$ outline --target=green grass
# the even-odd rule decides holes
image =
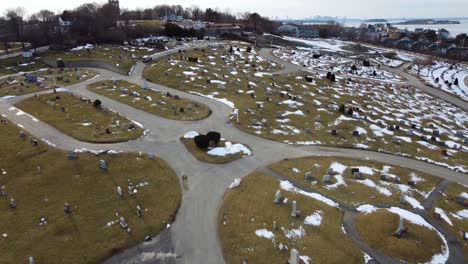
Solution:
[[[13,77],[9,80],[5,78],[0,80],[0,97],[7,96],[27,94],[71,85],[93,78],[97,73],[90,70],[79,70],[80,74],[79,79],[77,76],[77,71],[72,69],[61,70],[57,69],[50,69],[46,71],[37,71],[30,74],[37,75],[39,82],[37,83],[25,83],[26,78],[23,76],[19,76]]]
[[[100,46],[96,48],[88,50],[89,52],[85,49],[77,51],[63,52],[48,52],[43,55],[46,58],[54,60],[60,58],[65,61],[90,60],[100,61],[119,68],[127,72],[137,63],[139,59],[144,56],[153,54],[157,52],[157,50],[148,51],[147,49],[133,47],[126,50],[122,47],[115,46],[105,47]],[[134,56],[132,59],[132,53]]]
[[[14,58],[1,59],[0,62],[0,76],[1,76],[18,73],[19,72],[26,72],[33,71],[44,68],[49,68],[49,66],[43,63],[41,59],[39,58],[30,58],[12,57]],[[27,64],[23,66],[19,65],[22,64]]]
[[[157,92],[150,90],[144,90],[141,86],[121,80],[116,81],[105,81],[94,83],[87,87],[92,91],[133,107],[143,111],[169,119],[187,121],[194,121],[203,119],[207,117],[211,114],[211,110],[206,105],[182,98],[177,99],[173,96],[168,96],[161,92]],[[119,89],[127,89],[127,93],[122,93]],[[130,94],[134,92],[139,94],[137,97]],[[181,108],[183,108],[184,112],[180,112]],[[174,105],[177,110],[173,110]]]
[[[380,179],[381,172],[385,164],[368,160],[364,160],[335,157],[308,157],[304,158],[292,159],[285,160],[269,165],[270,168],[289,179],[301,183],[317,192],[337,200],[351,208],[355,205],[364,203],[393,205],[412,209],[411,205],[404,205],[399,202],[400,196],[404,194],[396,185],[388,186]],[[426,198],[420,193],[430,193],[433,188],[441,181],[441,179],[427,174],[395,166],[394,166],[387,172],[401,178],[401,184],[406,186],[411,174],[414,173],[420,178],[424,179],[424,181],[417,182],[416,188],[410,192],[410,196],[421,202]],[[322,176],[327,174],[327,170],[335,161],[347,167],[341,175],[347,185],[339,185],[337,188],[327,189],[327,184],[322,184]],[[375,188],[369,187],[355,180],[351,173],[351,169],[357,166],[365,166],[376,169],[373,175],[367,175],[361,172],[363,179],[369,179],[379,186],[385,188],[391,192],[391,196],[387,196],[379,192]],[[314,184],[304,181],[304,174],[310,171],[318,183]],[[330,184],[335,184],[337,181],[335,176]],[[301,172],[293,172],[296,168]],[[390,179],[388,183],[394,183]]]
[[[434,205],[434,209],[436,207],[443,209],[446,214],[452,223],[453,227],[443,220],[439,220],[449,232],[450,231],[455,238],[462,244],[464,251],[465,260],[468,260],[468,241],[464,240],[460,233],[460,229],[468,231],[468,219],[459,219],[453,216],[451,213],[455,213],[466,208],[452,200],[454,198],[464,192],[468,194],[468,187],[455,183],[451,183],[448,187],[443,193],[443,195],[438,199]]]
[[[313,199],[291,192],[282,191],[282,195],[288,198],[288,203],[276,205],[273,201],[275,193],[279,188],[279,181],[257,171],[242,179],[240,186],[226,192],[223,205],[220,211],[219,228],[220,236],[224,257],[227,263],[241,263],[245,261],[249,263],[287,263],[289,256],[289,251],[293,248],[297,249],[301,256],[308,256],[313,263],[364,263],[363,254],[341,230],[343,216],[340,210]],[[305,217],[312,214],[318,210],[322,211],[322,221],[319,227],[303,224]],[[299,228],[301,225],[305,231],[306,235],[296,239],[288,239],[281,228],[282,226],[287,230]],[[270,240],[256,235],[255,231],[259,229],[266,229],[274,233],[275,243]],[[301,216],[297,218],[291,217],[291,204],[293,200],[297,201],[298,208],[301,212]],[[281,243],[290,249],[282,252],[278,248]],[[273,231],[273,220],[277,223],[278,229]]]
[[[87,142],[106,143],[122,142],[138,138],[143,135],[143,129],[136,125],[134,129],[128,129],[128,125],[131,121],[107,109],[99,109],[93,106],[92,102],[85,99],[78,98],[69,93],[50,93],[27,99],[16,104],[16,107],[32,115],[42,121],[56,128],[66,134],[76,139]],[[107,127],[110,133],[105,132]],[[59,101],[55,98],[59,96]],[[69,114],[69,120],[66,119]]]
[[[11,124],[0,124],[0,145],[0,168],[6,172],[1,178],[0,185],[5,185],[9,197],[0,197],[2,204],[0,219],[0,234],[7,234],[7,237],[0,237],[1,263],[26,263],[29,256],[34,256],[36,263],[98,263],[120,250],[127,248],[142,242],[145,236],[158,234],[171,222],[181,201],[181,192],[179,182],[176,175],[169,165],[159,158],[149,159],[145,155],[127,154],[104,155],[98,156],[82,153],[77,160],[67,160],[65,151],[54,149],[39,140],[39,146],[35,147],[29,143],[28,136],[21,139],[18,135],[19,129]],[[132,230],[129,235],[117,224],[107,226],[108,222],[116,220],[116,212],[124,217]],[[126,190],[128,178],[135,184],[148,182],[148,185],[137,188],[138,192],[135,196],[129,196]],[[108,171],[102,171],[97,167],[100,159],[106,160],[109,166]],[[15,198],[18,207],[14,210],[8,208],[7,198]],[[72,215],[66,215],[63,210],[65,201],[73,206]],[[142,219],[136,216],[136,205],[141,205],[144,211]],[[117,186],[121,186],[125,193],[123,198],[118,197],[116,190]],[[47,217],[48,225],[38,226],[40,217]]]
[[[255,72],[271,72],[279,69],[279,65],[271,64],[266,61],[254,62],[245,51],[241,52],[245,59],[238,59],[237,62],[222,60],[231,56],[225,48],[215,49],[197,50],[160,59],[149,65],[144,72],[144,77],[152,82],[187,92],[195,92],[229,100],[239,109],[239,123],[233,124],[243,131],[276,141],[293,143],[310,142],[323,145],[353,148],[365,146],[369,149],[417,157],[423,157],[451,165],[468,166],[465,151],[455,151],[448,157],[443,156],[442,150],[448,147],[439,147],[435,150],[418,144],[419,136],[410,136],[412,143],[403,142],[399,144],[392,143],[393,136],[407,136],[405,130],[412,128],[408,124],[403,126],[399,124],[399,118],[420,118],[424,128],[430,128],[429,123],[435,123],[441,126],[447,125],[453,130],[459,130],[435,109],[447,108],[441,100],[431,100],[428,104],[420,105],[421,113],[408,108],[408,98],[415,99],[423,96],[419,90],[400,86],[380,85],[374,82],[355,80],[348,84],[343,80],[333,84],[316,73],[307,74],[314,78],[315,84],[307,83],[303,78],[303,74],[299,73],[277,76],[256,76]],[[374,139],[370,121],[358,120],[337,121],[341,116],[350,117],[345,114],[327,111],[327,106],[332,100],[339,105],[351,102],[358,106],[373,120],[383,119],[388,125],[401,126],[403,130],[395,131],[393,135],[384,134],[382,137]],[[286,96],[281,96],[281,90],[301,97],[297,101],[303,105],[292,108],[286,104],[276,104],[290,99]],[[293,112],[300,109],[305,115],[288,115],[289,122],[284,123],[277,119],[278,112]],[[368,134],[353,137],[351,133],[358,127],[364,128]],[[214,83],[207,83],[208,79],[226,82],[223,89]],[[185,60],[186,56],[200,58],[198,63]],[[381,99],[402,94],[406,99]],[[441,134],[440,141],[453,140],[445,134]],[[261,127],[252,126],[253,121],[261,122],[265,125]],[[334,136],[329,132],[335,128],[340,135]],[[263,109],[258,109],[257,102],[263,102]],[[248,91],[254,92],[257,98],[252,98]],[[311,128],[312,134],[306,133],[306,128]],[[390,112],[385,114],[372,108]],[[286,135],[280,134],[278,130],[288,133]],[[258,86],[248,85],[251,81]],[[461,138],[457,143],[463,145]],[[393,118],[385,121],[384,117]],[[314,120],[319,116],[320,122]],[[313,105],[317,101],[321,105]],[[377,127],[386,128],[382,124]],[[258,65],[254,70],[253,64]],[[426,136],[431,132],[424,132]],[[247,113],[246,109],[253,110]],[[186,74],[192,72],[196,75]],[[431,143],[436,147],[437,143]],[[231,73],[237,71],[236,75]]]
[[[241,152],[224,156],[218,156],[207,154],[207,150],[203,150],[197,147],[193,139],[182,138],[179,139],[184,145],[189,152],[198,160],[202,162],[218,164],[223,164],[228,163],[242,158],[246,155],[242,152]],[[221,140],[217,147],[224,147],[226,142],[226,141]],[[233,145],[237,143],[231,142]]]
[[[360,213],[356,218],[356,228],[358,231],[361,239],[365,241],[370,247],[388,256],[396,258],[411,263],[421,263],[430,261],[433,255],[438,254],[442,252],[442,241],[435,231],[429,229],[418,225],[412,224],[405,220],[405,225],[408,229],[408,233],[399,239],[393,236],[393,234],[398,226],[399,220],[399,216],[385,210],[379,210],[369,214]]]

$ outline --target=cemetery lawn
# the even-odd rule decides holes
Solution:
[[[207,154],[208,150],[201,149],[196,145],[194,140],[189,138],[183,138],[183,137],[179,139],[184,145],[189,152],[198,160],[202,162],[218,164],[223,164],[231,162],[242,158],[246,156],[245,152],[240,152],[223,156],[219,156]],[[221,140],[218,145],[218,147],[225,147],[226,140]],[[237,143],[231,142],[233,145]]]
[[[122,142],[138,138],[143,135],[143,128],[131,121],[103,107],[99,108],[94,107],[91,100],[77,98],[73,95],[64,91],[63,93],[54,93],[39,95],[37,98],[33,97],[20,102],[14,105],[23,111],[52,126],[64,133],[78,140],[83,141],[97,143],[109,143]],[[129,124],[134,124],[131,130]]]
[[[10,79],[6,78],[0,80],[0,97],[7,96],[14,96],[37,92],[49,89],[52,89],[71,85],[88,80],[96,76],[96,72],[89,70],[81,70],[77,71],[72,69],[61,70],[57,69],[49,69],[45,70],[39,70],[31,73],[31,75],[35,75],[38,79],[37,83],[25,83],[26,77],[24,76],[19,76],[11,77]]]
[[[64,61],[84,61],[89,60],[96,61],[100,61],[119,68],[128,73],[134,65],[145,55],[151,55],[159,51],[154,49],[150,49],[143,47],[129,47],[111,46],[107,47],[99,46],[99,47],[87,50],[88,49],[83,49],[75,51],[63,52],[50,52],[43,54],[46,59],[56,60],[60,58]],[[132,53],[134,56],[132,59]]]
[[[292,181],[300,184],[333,199],[350,208],[357,204],[393,205],[408,209],[413,207],[409,204],[405,205],[400,203],[399,199],[403,195],[414,198],[418,203],[422,202],[425,198],[442,179],[434,176],[400,167],[392,166],[368,160],[364,160],[335,157],[304,157],[306,158],[290,159],[285,160],[269,165],[268,167]],[[322,183],[322,178],[331,166],[336,171],[341,167],[342,172],[335,172],[330,184]],[[401,183],[397,184],[391,179],[384,181],[380,179],[381,174],[394,175],[400,178]],[[351,170],[356,167],[360,167],[362,180],[354,180]],[[309,180],[307,182],[304,178],[306,172],[311,172],[315,182]],[[417,179],[416,187],[409,186],[407,182],[412,179]]]
[[[187,121],[194,121],[203,119],[207,117],[212,113],[208,106],[186,99],[181,98],[177,99],[173,96],[169,96],[164,93],[142,88],[141,86],[121,80],[116,81],[105,81],[94,83],[87,87],[92,91],[128,105],[143,111],[169,119]]]
[[[444,220],[443,215],[441,220],[439,220],[444,226],[448,230],[449,230],[456,239],[460,242],[464,249],[465,260],[468,260],[468,241],[463,239],[462,235],[460,234],[460,230],[468,231],[468,221],[467,217],[468,213],[468,209],[452,200],[454,198],[457,196],[462,196],[463,192],[466,198],[468,191],[468,187],[455,183],[451,183],[440,198],[435,202],[433,210],[436,211],[435,207],[443,210],[443,214],[448,218],[451,224]],[[462,212],[465,212],[465,218],[461,217]]]
[[[144,77],[150,81],[183,91],[215,99],[221,99],[231,107],[239,109],[239,123],[233,122],[240,130],[265,138],[296,145],[319,145],[366,149],[408,156],[419,159],[427,159],[463,169],[468,166],[468,159],[465,158],[468,150],[463,137],[456,132],[468,129],[466,116],[464,111],[411,87],[354,78],[349,83],[346,78],[340,76],[336,83],[327,80],[323,72],[325,68],[314,70],[306,74],[312,78],[312,82],[305,81],[304,72],[277,76],[270,74],[279,69],[279,66],[256,55],[247,53],[244,44],[239,44],[242,52],[231,54],[228,50],[229,45],[223,48],[188,51],[163,58],[152,63],[145,68]],[[338,108],[342,105],[347,109],[354,109],[353,113],[347,112],[342,113]],[[430,139],[435,129],[439,129],[440,134],[434,140]],[[184,58],[198,58],[199,62],[190,62]],[[331,130],[336,130],[338,135],[332,135]],[[355,130],[360,135],[352,135]]]
[[[361,239],[374,249],[381,252],[386,255],[392,257],[411,263],[425,263],[430,261],[434,255],[442,253],[442,241],[436,232],[425,227],[404,221],[404,225],[408,228],[408,233],[399,239],[392,235],[398,227],[400,216],[385,210],[378,210],[369,214],[361,213],[357,215],[355,225]]]
[[[67,152],[55,149],[40,141],[37,147],[31,145],[27,134],[23,139],[18,136],[19,128],[10,123],[0,125],[0,145],[0,169],[5,172],[1,176],[0,185],[4,185],[8,193],[8,197],[1,197],[0,216],[0,241],[1,263],[26,263],[29,256],[33,256],[36,263],[99,263],[119,251],[142,242],[145,236],[158,234],[173,221],[178,207],[181,201],[181,191],[177,176],[167,163],[158,158],[151,160],[147,156],[127,153],[97,156],[93,154],[80,153],[77,160],[66,159]],[[127,190],[127,179],[131,180],[135,186],[145,182],[137,188],[138,194],[129,197]],[[124,217],[132,231],[129,235],[116,221],[120,216]],[[99,159],[107,161],[108,171],[103,171],[98,168]],[[70,203],[73,211],[71,215],[64,214],[64,203]],[[9,198],[14,198],[18,207],[14,211],[8,207]],[[143,218],[136,217],[136,205],[142,206]],[[118,196],[116,190],[117,186],[121,186],[124,192],[123,199]],[[41,216],[47,218],[48,225],[39,226]]]
[[[342,211],[319,201],[299,194],[282,190],[282,196],[288,198],[288,202],[284,204],[273,204],[275,193],[280,187],[280,182],[274,178],[259,172],[255,172],[243,178],[239,186],[226,192],[224,200],[219,217],[219,231],[224,257],[227,263],[241,263],[245,261],[249,263],[286,263],[292,248],[296,248],[301,256],[308,257],[315,263],[364,263],[363,254],[341,230],[343,215]],[[320,214],[323,218],[319,226],[309,225],[304,223],[305,218],[316,213]],[[301,211],[301,216],[296,218],[291,217],[291,204],[294,199],[297,203],[297,209]],[[256,231],[265,233],[272,232],[274,241],[256,234]],[[288,239],[285,234],[292,235],[294,230],[303,236],[292,237]],[[279,250],[280,243],[289,248],[284,251]],[[276,221],[278,229],[273,230],[273,221]]]
[[[12,58],[0,59],[0,77],[3,76],[13,74],[20,72],[28,72],[37,70],[45,68],[49,68],[49,66],[42,62],[41,58],[28,58],[14,57]]]

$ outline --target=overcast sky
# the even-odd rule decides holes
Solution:
[[[233,1],[219,0],[165,0],[161,1],[141,0],[120,0],[121,7],[131,9],[151,7],[158,4],[179,4],[185,7],[197,5],[204,9],[209,7],[216,8],[220,10],[229,10],[235,13],[245,11],[256,12],[271,18],[300,18],[309,17],[317,15],[326,16],[345,16],[349,18],[377,18],[428,17],[457,17],[468,16],[468,0],[358,0],[247,0],[237,0]],[[36,12],[42,9],[48,9],[55,12],[76,7],[83,3],[93,2],[102,3],[108,2],[105,0],[73,0],[69,1],[63,0],[0,0],[0,14],[4,16],[5,10],[19,6],[23,6],[29,14]]]

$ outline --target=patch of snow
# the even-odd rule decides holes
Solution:
[[[188,132],[182,137],[188,139],[192,139],[199,135],[199,133],[194,131],[189,131],[191,132]]]
[[[260,237],[266,238],[271,240],[272,239],[273,239],[275,235],[270,231],[266,229],[259,229],[255,231],[255,234]]]
[[[280,185],[281,189],[292,192],[301,194],[302,195],[315,199],[333,207],[340,208],[338,203],[337,203],[330,199],[325,197],[324,196],[317,193],[312,193],[301,190],[295,187],[294,187],[292,183],[286,180],[287,181],[280,181]]]
[[[451,226],[453,226],[453,224],[450,219],[447,215],[443,209],[436,207],[435,208],[435,213],[439,214],[443,220],[449,224]]]
[[[322,213],[324,213],[320,210],[317,210],[319,211],[315,211],[312,215],[307,216],[304,221],[304,224],[308,225],[319,226],[321,225],[322,219]]]

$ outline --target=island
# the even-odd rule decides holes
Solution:
[[[456,24],[460,24],[460,21],[443,20],[425,19],[416,19],[412,20],[408,20],[403,22],[395,23],[393,24],[400,25],[439,25]]]

